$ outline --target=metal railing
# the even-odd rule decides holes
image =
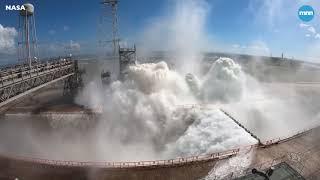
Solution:
[[[318,176],[320,173],[320,163],[316,164],[313,164],[313,167],[317,167],[316,170],[310,171],[305,163],[309,163],[313,160],[313,156],[308,156],[309,153],[313,154],[316,152],[320,152],[320,147],[319,145],[315,145],[306,150],[301,152],[300,151],[288,153],[288,154],[277,157],[260,163],[250,164],[249,166],[237,171],[232,171],[230,168],[230,172],[229,174],[219,175],[214,175],[210,174],[210,180],[233,179],[241,177],[252,173],[252,169],[254,168],[263,171],[280,163],[285,162],[301,175],[307,176],[306,177],[306,179],[311,179]],[[214,169],[210,172],[214,172],[215,169]],[[299,157],[300,158],[296,158],[295,155]]]
[[[221,152],[214,153],[195,156],[185,157],[181,157],[173,159],[163,160],[146,161],[128,162],[101,162],[79,161],[68,161],[54,160],[38,158],[32,158],[17,156],[7,156],[9,155],[2,156],[0,155],[1,160],[3,158],[13,162],[12,164],[18,163],[17,166],[25,166],[29,168],[53,168],[57,167],[74,168],[92,168],[115,169],[144,168],[172,167],[190,164],[194,164],[208,162],[216,162],[222,159],[226,159],[234,156],[240,154],[247,154],[254,150],[259,148],[266,147],[259,144],[254,144],[233,149]],[[229,174],[225,174],[222,176],[214,175],[210,176],[209,180],[227,179],[231,179],[243,176],[251,173],[252,168],[263,170],[267,169],[282,162],[288,162],[288,164],[296,169],[300,173],[304,173],[304,165],[297,169],[296,166],[292,166],[293,161],[288,154],[260,163],[251,165],[240,170],[238,169],[230,169]],[[308,173],[307,179],[315,177],[319,174],[319,170],[313,171],[315,172]],[[301,153],[306,154],[311,151],[313,152],[319,146],[314,146]],[[281,142],[286,141],[283,138]],[[211,172],[214,172],[214,168]]]
[[[54,82],[58,80],[64,79],[74,74],[76,70],[75,69],[77,61],[72,60],[69,58],[61,58],[59,59],[55,59],[50,61],[38,63],[34,63],[31,67],[24,65],[13,66],[10,68],[0,69],[0,106],[2,106],[17,98],[41,87]]]
[[[140,167],[163,166],[172,166],[191,163],[206,161],[218,160],[228,158],[237,154],[240,152],[240,148],[235,148],[237,149],[233,149],[221,152],[214,153],[202,155],[186,157],[182,157],[173,159],[163,160],[146,161],[130,162],[105,162],[75,161],[71,161],[53,160],[38,158],[33,158],[18,156],[2,155],[2,157],[8,158],[14,160],[34,163],[46,165],[62,166],[77,167],[90,167],[113,168],[133,168]],[[256,148],[258,145],[249,145],[251,146],[246,146],[246,148]]]
[[[268,146],[282,142],[287,141],[294,138],[298,137],[307,133],[313,130],[315,128],[309,128],[311,129],[306,129],[299,131],[293,135],[280,137],[265,141],[261,143],[264,146]]]
[[[41,63],[37,63],[33,64],[31,70],[30,67],[25,65],[10,67],[11,68],[0,69],[0,88],[6,84],[10,83],[11,82],[17,82],[19,78],[20,79],[31,77],[34,75],[38,75],[40,73],[45,73],[46,71],[50,71],[73,64],[73,61],[70,59],[61,59],[57,60],[52,60],[47,62]]]

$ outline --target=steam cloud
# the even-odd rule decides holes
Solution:
[[[232,59],[228,58],[221,58],[215,61],[204,79],[202,87],[202,95],[204,100],[209,102],[216,101],[221,101],[225,102],[234,101],[238,101],[241,97],[242,93],[242,89],[244,85],[244,76],[240,66],[233,61]]]
[[[191,73],[198,73],[199,61],[202,55],[201,52],[208,43],[205,28],[208,12],[210,11],[210,7],[205,0],[177,0],[175,1],[170,1],[169,6],[165,14],[158,18],[151,19],[149,24],[146,27],[141,36],[140,46],[142,54],[147,55],[151,52],[162,50],[171,52],[172,59],[179,70],[182,74]]]
[[[102,115],[99,135],[103,143],[108,144],[111,140],[113,144],[111,151],[120,152],[115,147],[127,149],[127,146],[135,146],[139,143],[143,147],[151,147],[154,157],[148,158],[172,158],[178,156],[185,156],[219,151],[245,144],[252,144],[256,142],[250,135],[240,128],[217,108],[199,109],[199,107],[189,108],[183,105],[192,104],[199,104],[204,101],[192,91],[184,77],[176,71],[170,70],[165,62],[148,63],[129,66],[127,79],[122,82],[118,81],[112,83],[109,88],[105,89],[96,83],[92,83],[86,88],[78,99],[78,103],[85,105],[90,108],[97,108],[102,110]],[[214,63],[209,71],[199,83],[203,83],[198,91],[203,92],[207,102],[221,102],[232,99],[241,97],[242,81],[244,81],[240,66],[228,58],[221,58]],[[220,90],[218,84],[223,84],[224,91]],[[138,152],[129,152],[134,154]]]
[[[124,161],[133,160],[144,160],[170,158],[222,151],[242,145],[257,143],[253,138],[219,110],[221,107],[232,113],[236,114],[240,112],[241,122],[248,125],[252,125],[252,129],[264,136],[268,136],[270,132],[263,131],[264,121],[272,128],[272,124],[277,120],[277,137],[288,124],[297,127],[304,123],[293,117],[295,124],[289,120],[284,121],[293,110],[298,114],[300,119],[312,117],[305,114],[319,114],[316,108],[311,108],[316,103],[311,100],[299,101],[303,98],[291,102],[296,105],[293,109],[287,109],[290,103],[274,95],[278,93],[277,88],[270,88],[266,85],[255,80],[243,71],[241,66],[229,58],[220,58],[212,63],[207,72],[201,72],[200,68],[201,52],[202,47],[205,43],[205,34],[204,27],[208,10],[206,1],[196,0],[175,1],[173,14],[160,19],[146,29],[142,39],[146,42],[144,48],[145,52],[151,51],[158,46],[165,47],[169,52],[174,52],[171,60],[175,62],[175,68],[169,68],[167,62],[147,63],[137,64],[129,67],[127,71],[128,75],[124,81],[114,81],[108,87],[102,86],[100,77],[86,84],[83,90],[76,99],[77,103],[101,112],[101,116],[98,122],[79,122],[79,117],[67,115],[66,117],[54,115],[49,117],[51,127],[55,132],[38,133],[37,130],[23,125],[13,128],[9,125],[3,124],[1,134],[6,139],[17,139],[20,144],[28,144],[19,149],[15,149],[16,142],[3,142],[4,146],[0,150],[6,152],[10,151],[33,156],[60,159]],[[13,137],[7,137],[10,133],[8,129],[13,129],[21,134]],[[260,104],[258,99],[269,99],[270,103]],[[211,104],[207,109],[199,105],[203,103]],[[309,103],[310,111],[305,111],[303,107]],[[262,114],[266,108],[269,115]],[[275,113],[278,108],[282,109],[280,113]],[[199,104],[191,107],[187,104]],[[94,123],[98,124],[94,127],[89,126]],[[79,133],[79,127],[85,131]],[[232,112],[233,109],[238,110],[236,113]],[[274,102],[270,96],[276,99]],[[85,130],[89,127],[90,131]]]

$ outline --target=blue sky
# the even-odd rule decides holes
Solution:
[[[205,9],[205,16],[202,31],[206,40],[204,50],[211,51],[218,51],[251,54],[281,56],[282,51],[288,57],[293,57],[309,61],[320,62],[320,13],[320,0],[206,0],[199,0],[205,3],[195,8],[191,7],[191,13],[198,12],[192,9]],[[100,13],[100,5],[98,0],[33,0],[28,2],[35,4],[36,21],[39,43],[42,44],[79,45],[81,51],[86,52],[93,51],[95,43],[97,39],[97,26]],[[121,38],[128,43],[139,42],[143,41],[144,33],[150,29],[154,21],[163,22],[178,14],[177,9],[172,7],[187,3],[193,0],[121,0],[119,4],[119,26]],[[2,32],[0,26],[0,33],[5,31],[5,28],[17,28],[17,12],[11,11],[5,11],[5,5],[10,4],[23,4],[23,0],[0,0],[0,23],[2,27]],[[315,18],[310,23],[303,23],[297,16],[298,8],[305,4],[313,6],[316,12]],[[0,34],[0,54],[6,53],[1,51],[1,37],[8,37]],[[165,36],[161,39],[171,38]],[[186,29],[191,28],[186,24]],[[162,35],[166,34],[161,29]]]

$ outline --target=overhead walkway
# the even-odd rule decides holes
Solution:
[[[78,67],[77,61],[70,58],[60,58],[45,62],[35,63],[30,66],[26,64],[18,65],[14,65],[0,69],[0,107],[5,105],[12,101],[25,95],[35,91],[43,87],[53,83],[57,81],[65,79],[71,76],[75,75]]]

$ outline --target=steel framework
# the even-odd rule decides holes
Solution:
[[[68,78],[77,76],[77,61],[71,60],[71,58],[61,58],[46,62],[38,63],[33,63],[31,69],[29,64],[16,65],[11,67],[0,69],[0,107],[24,95],[34,91],[51,83]]]
[[[100,3],[103,5],[103,10],[102,14],[100,18],[99,27],[99,33],[101,37],[99,39],[99,46],[102,47],[106,47],[106,46],[111,44],[112,54],[113,57],[116,57],[118,52],[118,48],[120,39],[119,40],[118,25],[118,18],[117,14],[118,0],[104,0]],[[110,26],[112,27],[110,30]]]
[[[128,65],[133,64],[136,62],[136,47],[135,44],[133,48],[121,48],[119,45],[119,53],[120,71],[120,79],[123,79],[126,74],[126,67],[127,69]]]
[[[74,66],[73,71],[74,69],[74,72],[72,76],[67,77],[64,83],[64,86],[63,95],[70,95],[72,96],[77,94],[77,90],[81,87],[83,86],[82,75],[84,72],[79,70],[78,66],[78,62],[76,59],[73,64]]]

